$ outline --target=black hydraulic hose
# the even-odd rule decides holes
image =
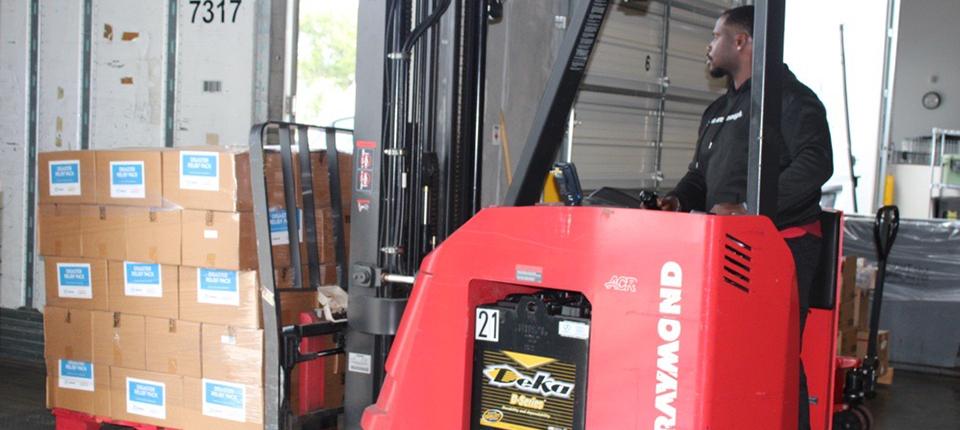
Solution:
[[[452,0],[446,0],[438,9],[415,28],[406,41],[401,49],[401,53],[406,54],[418,40],[427,30],[438,22],[442,16],[452,3]]]

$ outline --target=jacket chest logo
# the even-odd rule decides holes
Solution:
[[[719,116],[714,118],[709,121],[709,124],[713,125],[737,120],[743,117],[743,113],[741,109],[740,111],[731,114],[726,116]]]

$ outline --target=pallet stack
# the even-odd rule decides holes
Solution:
[[[245,152],[205,148],[197,149],[86,151],[45,152],[39,156],[39,248],[44,260],[47,304],[44,321],[49,407],[66,409],[117,420],[184,429],[234,428],[262,429],[263,339],[248,156]],[[285,211],[280,209],[284,198],[279,154],[268,154],[266,165],[271,229],[278,281],[290,283]],[[325,156],[313,153],[321,270],[325,283],[336,282]],[[295,324],[299,312],[316,308],[317,296],[312,290],[285,297],[284,324]],[[328,383],[342,385],[342,373],[336,360],[330,359]],[[349,156],[342,156],[342,187],[349,202]],[[340,400],[329,398],[330,407]]]

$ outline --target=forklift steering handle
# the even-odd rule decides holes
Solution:
[[[877,212],[874,228],[875,245],[879,259],[886,260],[889,254],[897,235],[899,226],[899,211],[897,206],[894,205],[882,206]]]

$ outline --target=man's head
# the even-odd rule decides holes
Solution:
[[[714,77],[734,76],[745,68],[749,72],[752,62],[752,36],[754,16],[754,6],[742,6],[725,11],[716,22],[713,32],[713,38],[708,46],[707,57],[710,74]]]

